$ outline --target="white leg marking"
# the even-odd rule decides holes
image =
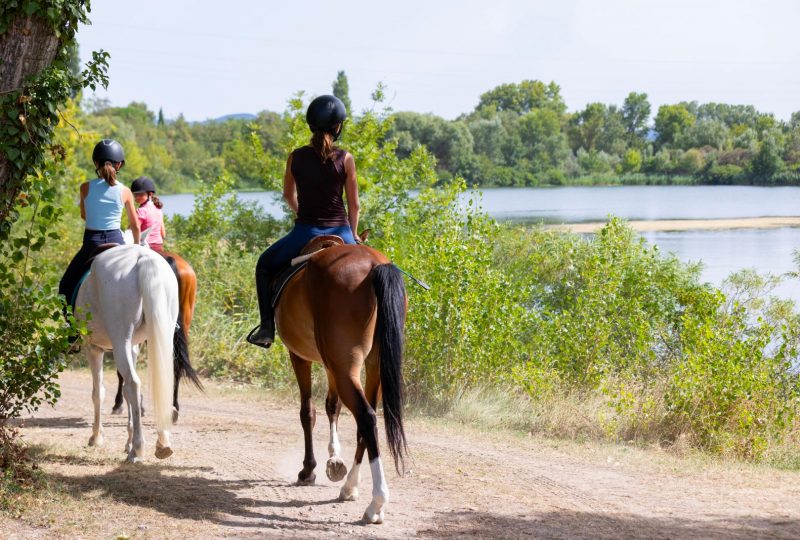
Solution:
[[[341,451],[341,447],[338,436],[336,423],[331,421],[330,426],[330,438],[328,447],[329,457],[338,457]]]
[[[339,500],[344,501],[353,501],[357,500],[359,495],[360,469],[360,463],[354,460],[354,462],[345,482],[340,491]]]
[[[368,524],[379,524],[383,522],[384,516],[384,506],[388,503],[389,497],[389,492],[385,477],[381,459],[378,457],[369,462],[372,476],[373,484],[372,500],[365,512],[363,518],[364,522]]]

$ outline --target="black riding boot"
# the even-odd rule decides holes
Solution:
[[[246,339],[249,343],[269,349],[275,338],[275,333],[274,312],[272,304],[272,275],[266,262],[266,258],[262,256],[259,260],[256,269],[256,284],[260,318],[260,325],[252,330]]]

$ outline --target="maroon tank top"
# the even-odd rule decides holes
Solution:
[[[298,214],[295,223],[325,227],[335,227],[349,224],[342,196],[346,177],[345,164],[346,151],[337,148],[331,158],[324,163],[314,149],[310,145],[296,149],[292,154],[291,171],[295,179],[298,201]]]

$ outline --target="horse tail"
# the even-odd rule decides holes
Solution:
[[[173,365],[173,337],[176,321],[174,315],[178,301],[177,285],[172,279],[172,275],[159,271],[159,255],[148,252],[140,257],[137,265],[140,290],[142,295],[148,353],[148,359],[154,407],[155,420],[158,432],[167,430],[172,423],[172,396],[174,380]]]
[[[374,267],[371,272],[372,282],[377,299],[377,313],[376,336],[378,341],[380,354],[380,372],[384,421],[388,445],[398,473],[404,470],[404,456],[408,451],[403,423],[404,385],[402,374],[403,340],[406,310],[406,295],[403,278],[397,267],[392,264],[382,264]]]
[[[184,323],[184,307],[180,298],[180,291],[182,287],[181,276],[175,258],[169,255],[165,257],[175,275],[178,283],[179,299],[178,303],[179,309],[177,324],[175,328],[173,339],[173,352],[174,372],[175,382],[179,381],[181,378],[190,380],[198,389],[202,390],[203,386],[196,372],[190,362],[187,329]]]

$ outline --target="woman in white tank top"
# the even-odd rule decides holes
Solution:
[[[85,271],[85,265],[95,248],[102,244],[113,243],[124,244],[124,239],[120,227],[123,206],[126,209],[135,244],[139,242],[140,228],[131,191],[125,186],[117,182],[116,175],[125,163],[123,147],[116,141],[105,138],[95,146],[92,156],[99,178],[83,183],[80,187],[80,206],[81,216],[86,222],[82,247],[73,258],[59,284],[59,293],[64,295],[67,306],[71,305],[77,285]]]

